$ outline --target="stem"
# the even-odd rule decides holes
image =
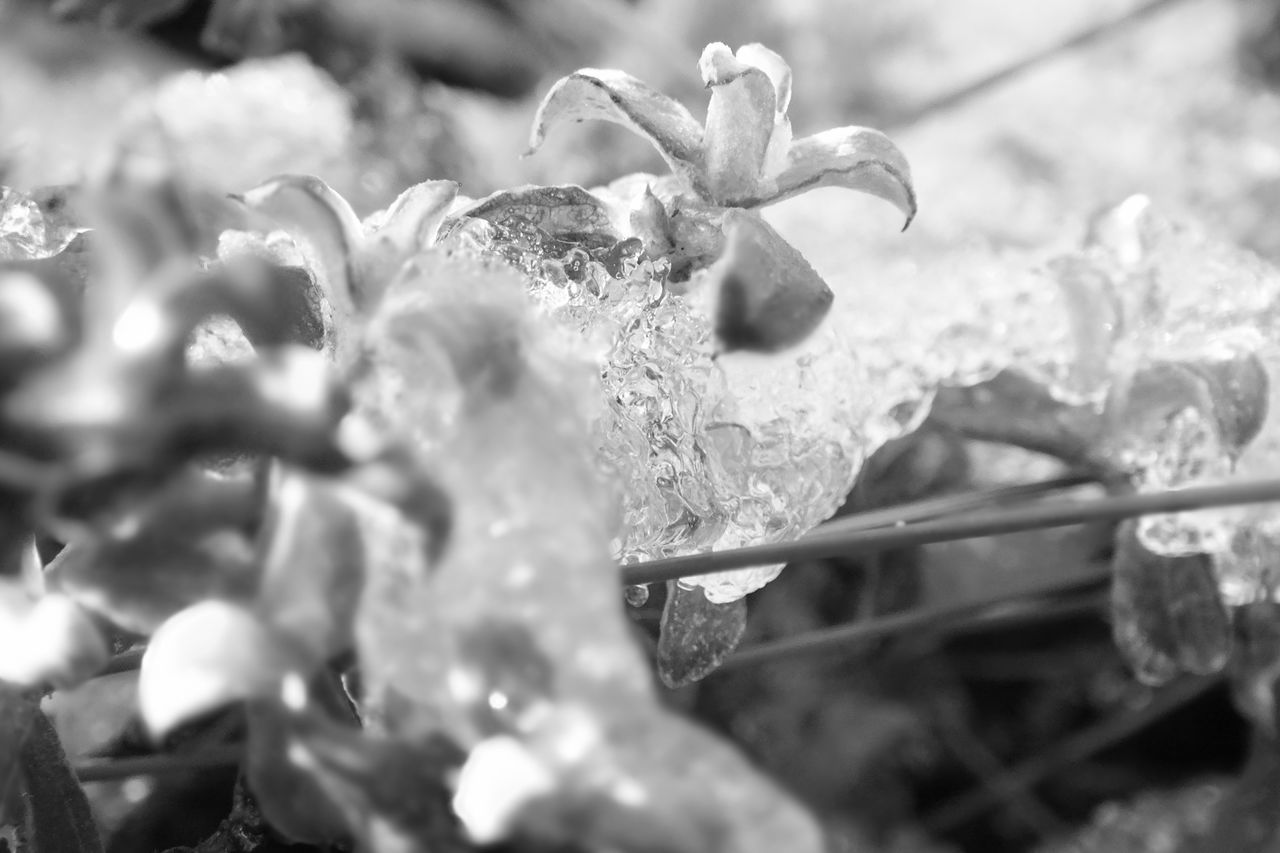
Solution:
[[[1183,679],[1157,693],[1147,706],[1136,712],[1120,712],[1083,730],[1057,745],[990,779],[980,787],[945,804],[924,819],[924,825],[930,833],[942,833],[962,825],[1005,800],[1051,776],[1062,767],[1076,763],[1121,741],[1195,699],[1222,681],[1222,675]]]
[[[905,522],[922,521],[973,509],[978,509],[1012,500],[1025,499],[1094,483],[1097,479],[1089,475],[1070,475],[1062,477],[1019,485],[998,487],[959,494],[935,497],[909,503],[860,512],[832,519],[820,525],[801,538],[807,540],[829,535],[896,525]]]
[[[793,541],[660,559],[621,568],[625,584],[653,583],[729,570],[801,560],[861,555],[906,547],[1036,529],[1068,526],[1090,522],[1116,520],[1144,515],[1204,509],[1214,507],[1280,501],[1280,480],[1267,480],[1174,490],[1156,494],[1127,495],[1087,501],[1055,502],[990,512],[975,512],[964,516],[835,535],[825,535]]]
[[[228,745],[209,748],[193,753],[173,753],[125,758],[82,761],[73,770],[81,783],[99,782],[137,776],[182,773],[197,770],[232,767],[239,764],[243,754],[243,745]]]
[[[921,609],[819,630],[743,648],[725,660],[719,669],[727,670],[766,663],[790,657],[833,651],[860,641],[927,627],[940,631],[956,632],[1007,625],[1021,621],[1046,619],[1096,611],[1103,600],[1100,595],[1092,593],[1060,602],[1027,601],[1028,592],[1020,591],[981,602]],[[1053,591],[1063,591],[1105,580],[1110,574],[1109,567],[1099,571],[1096,577],[1077,581]],[[931,625],[942,621],[944,625]]]

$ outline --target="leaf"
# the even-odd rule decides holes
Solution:
[[[735,204],[738,199],[750,199],[759,194],[766,158],[775,124],[776,96],[773,82],[765,72],[734,56],[728,47],[721,43],[712,43],[705,48],[699,63],[704,83],[712,89],[703,138],[703,157],[711,198],[720,204]]]
[[[777,191],[766,196],[738,201],[738,206],[751,207],[771,204],[812,189],[829,186],[846,188],[870,194],[890,202],[906,216],[905,229],[915,217],[917,205],[909,164],[903,154],[887,136],[876,130],[860,127],[844,127],[829,130],[793,141],[789,150],[786,167],[777,178]]]
[[[245,608],[224,601],[208,600],[183,610],[166,621],[152,637],[142,659],[138,688],[139,706],[144,723],[153,736],[160,737],[184,722],[229,703],[276,692],[284,675],[294,672],[310,673],[316,664]]]
[[[24,800],[27,804],[27,831],[32,850],[41,853],[100,853],[102,846],[88,800],[69,764],[53,727],[44,714],[36,712],[32,719],[32,727],[23,747],[21,766]]]
[[[287,754],[291,763],[310,778],[310,782],[332,805],[332,817],[341,819],[360,850],[395,853],[463,853],[471,848],[464,844],[457,821],[451,808],[446,780],[462,764],[463,752],[438,733],[420,739],[380,738],[340,724],[311,708],[294,709],[291,719],[281,721],[287,731]]]
[[[1234,610],[1236,652],[1230,660],[1231,682],[1236,707],[1250,720],[1273,737],[1280,733],[1280,706],[1277,702],[1277,689],[1280,685],[1280,604],[1267,600],[1248,603]]]
[[[458,216],[483,219],[493,224],[517,231],[532,226],[548,238],[577,242],[591,240],[616,242],[621,236],[613,225],[607,206],[598,198],[583,188],[573,185],[535,186],[499,191],[459,211]]]
[[[696,194],[706,195],[708,188],[702,157],[703,129],[682,104],[654,90],[638,79],[621,71],[593,69],[582,69],[559,80],[543,99],[535,116],[530,139],[530,154],[540,147],[551,127],[562,123],[600,120],[619,124],[648,139],[657,149],[674,173],[682,178]]]
[[[727,252],[716,268],[717,303],[715,310],[715,329],[718,340],[726,352],[742,349],[759,352],[776,352],[797,344],[814,331],[825,317],[834,299],[831,290],[801,254],[757,215],[745,211],[729,210],[724,219],[728,240]]]
[[[351,508],[327,484],[303,472],[279,464],[273,465],[266,517],[262,522],[259,550],[264,572],[256,607],[269,624],[305,649],[313,660],[324,660],[352,645],[352,623],[363,586],[363,555],[359,529]]]
[[[21,817],[11,812],[17,805],[20,760],[20,755],[28,735],[34,723],[34,716],[39,713],[39,699],[35,694],[4,684],[0,682],[0,826],[18,824]]]
[[[710,602],[701,587],[689,589],[670,581],[661,621],[657,655],[658,673],[664,684],[672,688],[680,687],[700,680],[716,669],[737,646],[746,630],[747,603],[743,598],[724,604]]]
[[[1135,522],[1125,522],[1117,532],[1112,593],[1113,631],[1119,648],[1144,684],[1162,684],[1180,671],[1198,674],[1215,673],[1225,665],[1233,647],[1230,616],[1220,599],[1210,556],[1203,554],[1168,556],[1152,553],[1138,541]]]
[[[91,676],[104,666],[110,655],[108,642],[99,627],[86,611],[69,597],[55,593],[42,596],[21,619],[0,622],[0,680],[27,687],[51,686],[55,688],[73,686]]]
[[[350,838],[340,804],[335,804],[309,767],[294,761],[295,738],[311,736],[325,737],[323,733],[312,735],[309,726],[301,723],[298,711],[292,710],[276,696],[250,701],[248,708],[248,741],[245,766],[246,781],[271,827],[296,842],[318,845],[337,843]],[[321,714],[335,726],[356,731],[358,723],[346,698],[332,673],[325,671],[314,679],[307,692],[307,714]]]

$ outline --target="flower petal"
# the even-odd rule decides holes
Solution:
[[[707,191],[702,155],[703,128],[682,104],[654,90],[637,78],[617,70],[582,69],[557,81],[543,100],[535,117],[530,140],[530,154],[541,145],[551,125],[574,121],[599,120],[620,124],[645,137],[656,147],[673,171],[684,179],[696,193],[703,194]]]
[[[909,165],[904,155],[886,135],[873,129],[858,127],[844,127],[826,131],[796,140],[789,151],[787,168],[777,177],[777,190],[773,195],[742,202],[741,206],[753,207],[773,203],[815,188],[829,186],[842,187],[867,193],[893,203],[907,217],[904,230],[915,217],[917,206]]]
[[[740,47],[736,53],[737,59],[761,70],[767,74],[775,88],[775,112],[780,116],[788,111],[792,90],[792,73],[788,63],[777,53],[759,43],[752,43]]]
[[[727,253],[712,271],[719,277],[715,315],[716,335],[725,351],[745,349],[760,352],[776,352],[800,342],[818,326],[830,308],[834,298],[830,289],[802,255],[756,214],[737,210],[729,210],[724,220],[728,241]]]
[[[282,175],[271,179],[243,194],[240,200],[249,208],[259,212],[287,231],[298,245],[311,271],[319,281],[327,298],[341,318],[340,325],[343,331],[350,329],[361,303],[356,271],[354,266],[356,254],[365,241],[359,219],[344,198],[318,178],[304,175]]]
[[[713,89],[707,115],[703,144],[703,155],[712,199],[724,205],[737,205],[739,199],[750,199],[760,194],[760,184],[776,119],[776,98],[774,84],[765,72],[736,58],[723,43],[707,45],[700,61],[700,68],[705,84]]]

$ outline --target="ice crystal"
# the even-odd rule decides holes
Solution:
[[[47,257],[57,254],[73,239],[77,231],[67,223],[43,210],[37,197],[6,187],[0,187],[0,260],[29,260]]]
[[[850,355],[832,337],[819,335],[796,354],[768,357],[737,355],[718,357],[707,307],[697,275],[684,296],[668,288],[666,260],[650,261],[638,239],[612,235],[606,223],[594,222],[589,203],[561,215],[578,218],[579,232],[565,232],[565,224],[546,222],[544,208],[512,206],[486,220],[471,220],[455,234],[498,253],[526,274],[529,293],[560,323],[577,333],[600,365],[602,398],[596,413],[594,435],[600,463],[623,503],[616,552],[622,562],[794,538],[830,515],[843,498],[862,459],[858,433],[848,419]],[[760,587],[777,575],[777,566],[692,578],[713,602],[732,601]]]

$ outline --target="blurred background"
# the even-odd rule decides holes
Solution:
[[[602,183],[629,172],[665,170],[651,148],[620,128],[599,124],[552,136],[536,155],[522,158],[535,105],[554,79],[581,66],[622,68],[681,100],[698,116],[707,99],[695,66],[703,44],[761,41],[789,59],[795,75],[791,117],[797,136],[851,123],[888,131],[912,162],[922,212],[905,235],[875,199],[826,189],[783,203],[765,214],[832,285],[842,318],[903,288],[927,296],[929,279],[959,265],[995,270],[1030,265],[1077,242],[1092,211],[1137,192],[1276,263],[1280,258],[1280,5],[1272,0],[964,0],[633,0],[0,0],[0,184],[23,188],[74,183],[93,171],[107,141],[156,117],[194,180],[231,193],[283,171],[319,174],[367,215],[424,178],[452,178],[472,197],[526,183]],[[720,673],[669,698],[726,733],[821,814],[849,851],[1280,849],[1280,767],[1235,710],[1225,687],[1210,685],[1167,713],[1150,714],[1154,694],[1129,676],[1097,611],[965,630],[912,629],[822,655]],[[1015,582],[1100,572],[1109,558],[1107,532],[1084,528],[936,546],[841,564],[840,571],[793,570],[753,599],[748,642],[903,609],[983,599]],[[1054,472],[1046,459],[925,430],[878,453],[846,506],[861,509],[954,489],[1014,482]],[[226,813],[231,779],[225,771],[90,786],[115,852],[195,843]],[[127,701],[117,701],[116,721],[100,717],[112,698],[129,696],[128,675],[98,680],[60,700],[55,712],[70,753],[130,749]],[[1224,813],[1262,829],[1233,838]],[[651,628],[662,601],[657,595],[636,617]],[[1088,748],[1071,746],[1082,733],[1099,732]]]

